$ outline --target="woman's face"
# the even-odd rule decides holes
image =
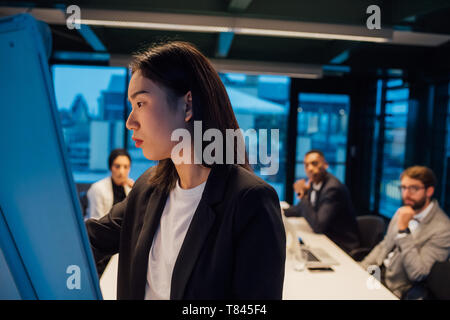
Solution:
[[[112,178],[117,185],[123,185],[128,181],[128,177],[130,170],[130,161],[128,157],[124,155],[118,155],[114,160],[112,164],[110,169]]]
[[[176,129],[185,127],[185,96],[175,100],[175,105],[169,105],[166,93],[164,89],[151,80],[143,76],[140,71],[135,71],[131,78],[128,90],[128,98],[132,106],[132,110],[126,123],[126,128],[133,131],[132,137],[138,147],[142,148],[144,156],[150,160],[161,160],[170,158],[172,149],[179,141],[171,141],[171,134]]]

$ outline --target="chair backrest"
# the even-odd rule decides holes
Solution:
[[[450,261],[445,261],[443,262],[436,262],[433,266],[428,276],[426,281],[427,287],[435,299],[450,300]]]
[[[80,184],[76,184],[76,187],[79,198],[80,203],[83,215],[83,217],[85,217],[87,213],[88,200],[87,197],[87,192],[91,185],[90,183],[78,183]]]
[[[360,247],[367,248],[371,249],[383,239],[385,233],[386,225],[383,219],[380,217],[372,215],[367,215],[365,216],[358,216],[357,220],[360,242]]]

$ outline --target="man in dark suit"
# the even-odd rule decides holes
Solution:
[[[305,171],[309,179],[307,183],[304,178],[294,183],[294,188],[300,200],[299,204],[284,210],[285,216],[303,216],[308,222],[314,232],[324,234],[349,254],[351,250],[359,248],[359,241],[356,218],[348,190],[338,179],[331,174],[327,172],[328,165],[322,152],[318,150],[311,150],[305,156],[304,161]]]

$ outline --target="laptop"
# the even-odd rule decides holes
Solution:
[[[296,229],[294,225],[288,219],[283,216],[283,221],[286,233],[287,240],[290,245],[289,246],[292,253],[297,254],[301,251],[306,267],[309,268],[328,268],[335,265],[339,265],[340,264],[323,249],[315,247],[310,247],[303,242]]]

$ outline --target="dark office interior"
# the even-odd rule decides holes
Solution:
[[[439,182],[435,195],[446,211],[450,210],[448,159],[449,140],[447,136],[449,113],[450,45],[449,39],[433,44],[423,44],[423,39],[414,39],[415,43],[381,43],[341,40],[327,40],[251,35],[154,30],[100,26],[90,26],[88,31],[69,30],[65,25],[50,23],[53,39],[51,65],[75,65],[126,66],[126,56],[155,41],[180,40],[192,42],[210,58],[220,60],[261,61],[275,63],[311,65],[323,69],[320,79],[290,78],[288,104],[289,110],[283,126],[286,131],[280,136],[285,138],[280,154],[280,171],[276,182],[286,185],[279,197],[291,203],[295,197],[290,187],[296,179],[302,176],[301,167],[296,170],[296,164],[300,164],[304,156],[297,154],[299,147],[296,132],[306,132],[299,121],[300,108],[299,93],[335,94],[348,96],[348,122],[341,133],[327,117],[340,111],[339,103],[322,104],[323,108],[307,107],[303,111],[313,117],[322,115],[324,128],[328,125],[329,134],[344,134],[345,153],[337,159],[335,146],[324,136],[313,138],[312,147],[325,150],[331,169],[341,167],[340,174],[349,188],[358,214],[381,214],[389,218],[393,213],[390,207],[398,205],[400,199],[394,187],[402,170],[411,165],[427,165],[439,175]],[[100,1],[79,1],[82,10],[146,11],[182,14],[246,17],[267,19],[303,21],[326,24],[356,25],[367,19],[366,8],[372,4],[380,5],[382,28],[419,33],[424,39],[429,34],[444,36],[450,34],[450,7],[446,1],[349,1],[344,6],[334,1],[317,1],[311,2],[291,1],[280,3],[269,1],[242,1],[248,5],[236,8],[226,1],[152,1],[145,5],[137,1],[110,1],[107,6]],[[71,1],[40,1],[36,2],[3,2],[1,6],[12,6],[16,8],[62,8]],[[123,120],[127,115],[125,97],[123,103]],[[124,131],[124,147],[129,144]],[[126,96],[126,83],[121,94]],[[268,97],[274,102],[281,97]]]
[[[267,97],[272,101],[282,101],[288,110],[283,120],[282,148],[280,152],[280,171],[276,179],[283,187],[279,197],[289,202],[295,201],[290,185],[304,173],[296,165],[302,163],[303,155],[299,153],[298,134],[307,134],[307,122],[301,123],[301,112],[313,117],[319,116],[328,133],[316,135],[311,146],[325,151],[332,171],[337,170],[349,188],[358,214],[381,214],[389,218],[393,213],[390,207],[397,206],[400,198],[394,189],[402,170],[411,165],[427,165],[439,175],[439,182],[435,195],[446,211],[450,211],[448,159],[450,147],[447,133],[449,124],[450,43],[447,36],[450,32],[450,7],[447,1],[350,1],[343,5],[331,0],[310,2],[292,1],[281,2],[265,1],[229,1],[152,1],[145,5],[138,1],[109,1],[107,6],[101,1],[78,1],[81,8],[93,16],[104,14],[100,10],[134,11],[266,19],[303,21],[321,24],[356,25],[367,20],[366,8],[372,4],[380,5],[382,28],[390,28],[396,31],[413,32],[419,34],[407,43],[380,43],[360,41],[316,39],[206,32],[191,32],[99,26],[89,26],[81,30],[70,30],[56,20],[54,12],[70,5],[70,1],[2,1],[0,10],[2,14],[35,10],[40,18],[49,22],[53,38],[50,62],[51,66],[65,65],[126,67],[127,56],[156,41],[177,40],[192,42],[210,58],[221,62],[232,60],[305,65],[320,69],[322,73],[315,79],[289,78],[288,97]],[[308,93],[346,95],[349,99],[346,111],[347,122],[342,130],[333,127],[331,116],[342,110],[338,102],[333,103],[333,96],[319,108],[313,104],[303,109],[298,95],[303,92]],[[327,138],[327,134],[344,135],[345,154],[336,155],[336,146]],[[127,118],[126,82],[120,92],[123,97],[123,120]],[[126,149],[130,143],[125,129],[123,135],[123,145]],[[426,40],[430,35],[438,38],[433,44]],[[76,81],[65,80],[72,86],[77,86]],[[73,154],[74,164],[80,155]],[[42,8],[47,8],[47,12],[38,12]],[[80,178],[79,183],[90,183]]]
[[[0,1],[0,17],[25,12],[49,24],[52,39],[49,60],[58,109],[75,183],[84,209],[86,191],[96,181],[108,175],[106,156],[113,148],[126,148],[133,159],[130,175],[135,180],[154,163],[144,158],[141,151],[135,147],[125,124],[131,109],[127,96],[130,74],[128,66],[132,54],[155,43],[176,40],[191,42],[213,62],[228,92],[240,127],[279,129],[279,171],[273,176],[260,176],[275,188],[280,200],[292,204],[299,203],[292,187],[295,181],[306,177],[303,166],[304,154],[311,149],[321,149],[329,165],[329,171],[347,186],[357,215],[378,215],[388,223],[401,204],[400,173],[409,166],[420,165],[432,168],[438,180],[434,196],[448,216],[450,209],[450,1],[364,0],[338,1],[328,0],[300,1],[242,0],[196,0],[188,1],[166,0],[144,1],[79,1],[75,4],[81,8],[81,19],[92,21],[72,30],[66,26],[66,8],[74,2],[67,0],[45,1]],[[237,27],[202,31],[195,21],[236,18],[236,25],[254,19],[261,24],[279,24],[286,33],[251,33]],[[325,33],[342,28],[357,28],[360,38],[318,37],[293,34],[297,23]],[[366,11],[371,4],[381,8],[381,28],[373,33],[388,40],[375,40],[365,25],[371,14]],[[173,29],[162,26],[111,23],[133,19],[142,24],[153,18],[159,23],[167,18],[168,24],[179,19],[181,25]],[[260,166],[256,165],[253,170],[259,175]]]

